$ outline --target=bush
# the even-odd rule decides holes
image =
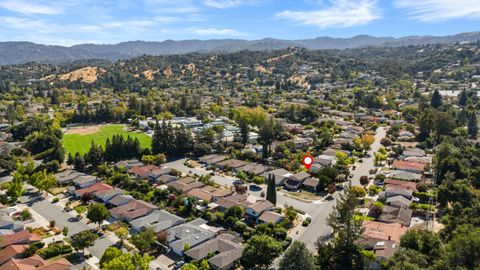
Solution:
[[[46,248],[40,251],[39,254],[43,259],[47,259],[61,255],[68,254],[72,252],[73,250],[71,246],[63,244],[64,243],[52,243]]]
[[[369,194],[374,195],[374,194],[378,194],[382,189],[383,188],[374,185],[370,185],[372,186],[369,186],[368,190]]]
[[[353,186],[352,188],[351,186],[352,192],[353,193],[355,197],[360,198],[361,198],[366,196],[366,192],[364,188],[360,186]]]
[[[302,223],[302,226],[306,227],[311,223],[309,222],[306,220],[305,219]]]
[[[364,175],[360,177],[360,184],[364,186],[367,185],[368,185],[369,181],[368,176]]]
[[[286,250],[289,246],[291,243],[287,241],[282,241],[281,243],[283,251],[284,250]]]
[[[59,202],[59,198],[55,197],[52,201],[54,203],[55,203]]]

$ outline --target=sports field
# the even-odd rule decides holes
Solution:
[[[94,126],[80,127],[69,129],[63,136],[63,144],[66,154],[71,153],[73,155],[77,152],[84,155],[90,148],[92,139],[96,143],[104,147],[106,142],[107,138],[111,138],[116,134],[122,134],[126,139],[128,135],[133,138],[138,138],[143,149],[151,146],[151,137],[143,133],[137,132],[127,132],[125,125],[103,125],[99,126]]]

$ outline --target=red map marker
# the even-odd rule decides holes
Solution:
[[[310,154],[306,154],[308,155],[304,156],[302,162],[306,169],[309,170],[314,161],[314,159]]]

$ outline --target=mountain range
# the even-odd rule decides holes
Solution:
[[[108,45],[88,44],[80,44],[69,47],[37,44],[30,42],[0,42],[0,65],[21,64],[31,62],[58,64],[79,60],[98,59],[112,61],[137,57],[145,54],[151,55],[183,54],[196,52],[203,53],[209,53],[213,52],[226,53],[247,50],[255,51],[262,50],[274,50],[283,49],[293,46],[315,50],[328,49],[347,49],[370,46],[385,47],[394,47],[414,45],[437,44],[449,44],[469,42],[476,42],[480,40],[480,31],[446,36],[409,36],[397,38],[389,37],[376,37],[365,35],[361,35],[349,38],[342,38],[320,37],[312,39],[292,40],[287,40],[268,38],[257,40],[225,39],[207,40],[186,40],[178,41],[168,40],[160,42],[140,41],[131,41]]]

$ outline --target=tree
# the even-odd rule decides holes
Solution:
[[[276,205],[277,198],[276,197],[276,193],[275,176],[270,174],[269,173],[267,185],[268,183],[267,190],[266,199],[272,203],[272,204]]]
[[[124,253],[119,249],[117,248],[112,246],[107,248],[101,258],[99,262],[100,267],[102,268],[102,267],[105,263],[109,262],[115,258],[120,256]]]
[[[69,229],[66,225],[62,230],[62,234],[66,237],[68,236]]]
[[[245,146],[249,141],[249,132],[250,132],[248,124],[245,120],[241,120],[239,124],[240,129],[241,141]]]
[[[103,162],[104,153],[103,149],[99,146],[92,140],[91,145],[89,150],[85,155],[85,162],[89,163],[90,164],[94,167],[95,167],[101,164],[102,160]]]
[[[56,184],[56,180],[55,176],[51,173],[47,173],[46,170],[42,170],[37,172],[30,176],[29,183],[36,187],[42,192],[47,190],[54,186]]]
[[[467,91],[466,90],[462,90],[458,97],[458,102],[459,106],[464,107],[467,105],[468,99]]]
[[[262,145],[262,157],[263,159],[267,159],[269,157],[271,144],[274,138],[274,129],[275,123],[272,117],[269,121],[262,124],[259,131],[259,136],[258,140]]]
[[[151,228],[147,227],[147,228],[139,233],[133,236],[132,238],[132,242],[137,248],[141,253],[145,253],[151,251],[153,248],[157,240],[155,231]]]
[[[281,260],[280,259],[279,268],[281,270],[294,270],[298,269],[307,270],[314,270],[316,269],[313,256],[309,250],[307,249],[305,244],[301,242],[295,241],[289,248],[285,253]]]
[[[119,256],[115,257],[108,261],[105,261],[101,267],[102,270],[148,270],[150,262],[153,258],[147,254],[140,255],[139,253],[132,254],[130,253],[124,253]]]
[[[276,240],[270,236],[266,235],[255,235],[248,240],[245,245],[242,256],[242,264],[248,269],[267,269],[271,265],[275,258],[279,256],[282,252],[282,248],[281,243]]]
[[[477,117],[475,112],[472,112],[468,117],[467,128],[468,126],[468,133],[471,138],[474,139],[477,137],[478,131],[478,126]]]
[[[82,252],[83,252],[85,248],[92,246],[98,238],[97,234],[96,234],[89,230],[79,232],[71,237],[71,245],[77,250],[82,250]]]
[[[181,269],[182,270],[198,270],[198,266],[197,268],[194,264],[190,263],[186,263],[188,264],[184,264]]]
[[[89,205],[88,208],[87,218],[91,221],[95,223],[98,223],[99,229],[101,224],[101,223],[109,218],[110,218],[110,213],[106,207],[102,204],[98,203],[94,203],[96,204]]]
[[[10,197],[15,200],[17,199],[25,193],[25,190],[23,186],[23,175],[18,170],[13,173],[12,177],[13,177],[12,181],[8,184],[8,187],[6,193]]]
[[[356,204],[357,206],[357,197],[351,186],[346,188],[344,193],[340,195],[340,198],[337,203],[327,220],[328,225],[333,229],[334,240],[333,241],[334,251],[333,260],[338,267],[345,269],[363,269],[363,259],[361,253],[361,247],[355,243],[360,237],[363,231],[361,220],[354,219]]]
[[[75,154],[74,163],[74,167],[76,170],[83,171],[85,170],[85,161],[82,155],[81,156],[78,152]]]
[[[442,97],[438,89],[434,91],[432,95],[430,104],[433,108],[437,109],[438,108],[442,105]]]

